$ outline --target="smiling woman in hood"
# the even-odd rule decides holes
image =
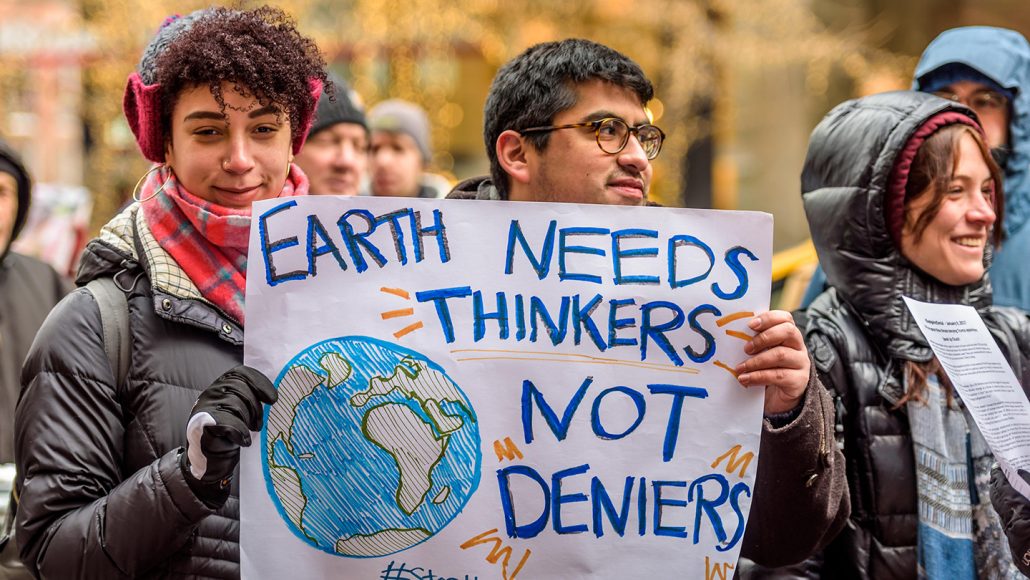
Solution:
[[[916,68],[913,84],[914,89],[937,94],[969,103],[980,113],[996,156],[1002,165],[1006,194],[1004,228],[1007,237],[1005,246],[995,257],[991,272],[996,304],[1030,310],[1030,271],[1025,266],[1025,260],[1030,250],[1030,227],[1026,227],[1030,217],[1030,43],[1018,32],[1001,28],[981,26],[971,26],[948,30],[942,33],[927,46]],[[998,117],[1005,117],[1002,127],[992,120]],[[987,111],[976,103],[977,97]]]
[[[1005,211],[1000,170],[992,160],[975,113],[960,104],[923,93],[896,92],[849,101],[833,109],[813,131],[802,176],[803,200],[816,249],[830,286],[810,307],[806,339],[825,384],[835,391],[853,508],[851,525],[826,549],[824,577],[916,578],[918,570],[931,577],[968,578],[1006,576],[1014,570],[998,519],[988,499],[988,481],[992,457],[903,302],[902,295],[927,302],[967,304],[977,308],[1025,385],[1030,377],[1030,362],[1023,353],[1030,347],[1030,325],[1022,313],[993,306],[987,270],[1001,233],[995,226]]]

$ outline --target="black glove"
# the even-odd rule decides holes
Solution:
[[[228,497],[233,472],[239,461],[240,447],[251,445],[250,432],[260,430],[263,422],[263,403],[273,404],[277,398],[277,393],[272,383],[260,372],[248,366],[241,365],[223,374],[202,392],[194,406],[187,424],[187,448],[180,461],[188,483],[198,498],[213,508],[222,505]]]
[[[1018,492],[1009,482],[999,467],[995,466],[992,470],[990,495],[992,504],[999,516],[1004,531],[1008,540],[1014,563],[1024,575],[1030,575],[1030,500]],[[1030,474],[1023,470],[1018,470],[1018,475],[1030,484]]]

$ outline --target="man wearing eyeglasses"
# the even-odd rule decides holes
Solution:
[[[503,67],[495,78],[486,102],[484,136],[491,167],[491,177],[469,180],[459,184],[448,197],[634,205],[645,205],[653,171],[650,162],[660,152],[665,133],[650,123],[644,106],[653,96],[653,86],[634,62],[613,50],[589,41],[572,40],[534,46]]]
[[[650,122],[644,105],[653,97],[653,86],[636,63],[611,48],[587,40],[572,39],[533,46],[501,68],[492,84],[485,106],[484,134],[492,175],[461,182],[447,197],[465,199],[586,203],[637,206],[646,204],[653,171],[651,161],[660,153],[665,134]],[[802,336],[788,312],[774,311],[759,315],[750,322],[757,335],[745,350],[752,355],[739,379],[744,386],[761,385],[765,388],[765,418],[752,505],[740,555],[771,566],[800,562],[836,535],[851,513],[842,455],[833,442],[833,405],[814,372]]]

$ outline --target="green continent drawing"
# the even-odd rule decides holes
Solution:
[[[349,337],[326,341],[307,348],[286,365],[277,380],[278,402],[269,409],[262,435],[265,477],[273,502],[293,532],[305,542],[326,552],[347,557],[373,557],[399,552],[430,538],[459,513],[479,483],[481,456],[477,418],[466,396],[439,366],[418,353],[390,343],[364,337]]]

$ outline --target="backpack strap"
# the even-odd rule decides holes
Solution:
[[[130,349],[128,311],[127,299],[125,293],[116,283],[113,277],[101,277],[87,283],[86,287],[94,296],[98,304],[101,320],[105,350],[116,377],[118,387],[123,386],[128,370]]]

